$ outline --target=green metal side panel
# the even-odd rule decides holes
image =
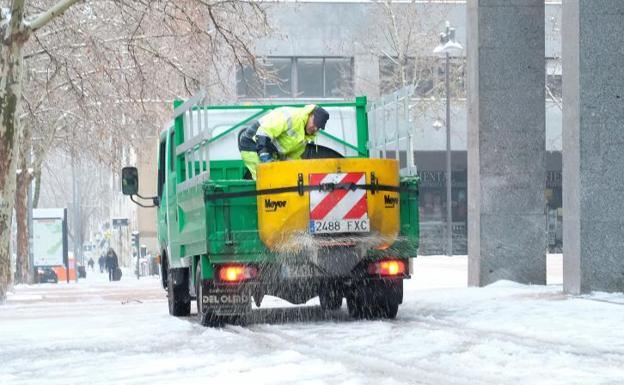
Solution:
[[[393,248],[400,252],[403,256],[416,257],[417,255],[419,243],[419,195],[418,191],[419,183],[419,176],[401,178],[400,186],[409,189],[400,193],[400,239],[394,244]]]
[[[218,161],[211,161],[210,174],[212,180],[242,180],[247,170],[242,160],[220,160]]]
[[[419,242],[419,221],[418,192],[419,176],[402,177],[400,181],[401,187],[411,190],[400,192],[400,230],[399,237],[389,249],[382,250],[372,249],[368,250],[368,257],[374,259],[379,259],[391,257],[413,258],[417,257]]]
[[[209,254],[211,261],[218,256],[232,260],[233,255],[250,254],[249,250],[257,251],[260,241],[257,236],[257,223],[256,202],[255,198],[245,198],[205,202],[204,197],[205,191],[241,191],[255,189],[255,182],[242,180],[246,168],[242,161],[237,160],[211,161],[211,181],[177,193],[178,215],[178,227],[177,238],[174,243],[179,246],[181,258],[190,257]],[[200,168],[197,163],[195,167]]]
[[[356,98],[356,104],[355,102],[356,110],[357,131],[358,147],[358,151],[361,156],[367,157],[369,156],[368,145],[369,136],[368,135],[368,122],[366,109],[367,99],[364,95]]]
[[[184,137],[183,118],[180,116],[175,119],[174,124],[174,128],[175,132],[174,137],[174,141],[175,147],[183,143],[185,139]],[[176,184],[184,181],[186,173],[185,170],[185,164],[183,156],[175,156]],[[174,109],[178,107],[184,103],[182,101],[176,100],[173,106]]]
[[[255,262],[266,259],[269,254],[266,248],[259,238],[258,231],[257,204],[256,196],[224,199],[205,202],[208,248],[208,255],[211,262],[233,261],[240,262]],[[211,180],[203,185],[205,194],[224,192],[254,191],[256,187],[255,181],[247,180]]]
[[[201,259],[201,265],[202,279],[213,279],[214,277],[214,267],[212,263],[210,261],[207,256],[202,256]],[[194,275],[195,274],[195,270],[193,270]]]
[[[207,251],[207,244],[205,236],[206,230],[206,214],[203,197],[203,191],[202,186],[198,185],[177,194],[178,196],[178,213],[179,235],[179,242],[181,246],[181,258],[205,254]]]

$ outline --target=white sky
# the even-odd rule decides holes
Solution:
[[[561,256],[549,257],[549,286],[528,286],[502,281],[484,288],[466,288],[466,256],[417,258],[413,280],[406,281],[404,302],[395,321],[355,321],[348,317],[345,303],[339,312],[322,314],[315,298],[306,306],[294,307],[270,296],[254,314],[255,321],[246,327],[230,326],[220,329],[205,328],[196,323],[194,317],[176,318],[168,316],[165,295],[155,278],[135,279],[128,271],[120,282],[108,283],[103,274],[89,272],[89,278],[78,283],[18,286],[5,305],[0,306],[0,384],[255,384],[562,384],[622,384],[624,380],[624,295],[600,293],[582,297],[563,295],[561,285]]]

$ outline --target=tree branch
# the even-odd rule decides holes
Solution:
[[[553,101],[558,107],[562,112],[563,110],[563,108],[561,100],[558,99],[553,93],[549,86],[547,85],[545,88],[546,91]]]
[[[32,33],[44,26],[56,17],[61,15],[70,7],[79,0],[61,0],[49,9],[37,16],[32,19],[24,24],[29,28]]]

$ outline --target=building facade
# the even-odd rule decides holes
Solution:
[[[281,102],[325,99],[333,100],[365,95],[372,101],[408,83],[416,87],[412,113],[414,157],[421,180],[420,208],[421,224],[421,254],[441,254],[445,252],[446,212],[446,151],[444,61],[432,52],[447,19],[456,30],[456,39],[465,46],[466,4],[459,1],[397,2],[390,8],[384,4],[365,2],[312,2],[276,3],[268,6],[268,18],[275,32],[255,45],[255,54],[264,60],[266,72],[259,74],[249,69],[239,70],[230,80],[238,102]],[[560,252],[562,245],[561,151],[562,137],[560,36],[561,2],[545,1],[546,49],[544,64],[546,68],[546,171],[545,209],[548,220],[548,238],[551,252]],[[452,80],[449,90],[451,97],[452,206],[453,254],[467,254],[467,116],[464,79],[465,55],[461,54],[452,58],[449,74]],[[407,157],[399,153],[399,159],[404,163]],[[384,155],[393,158],[397,155],[389,152]]]

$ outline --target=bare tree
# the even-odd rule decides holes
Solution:
[[[142,139],[145,130],[153,132],[160,124],[166,101],[189,95],[201,86],[213,91],[214,98],[228,88],[228,77],[234,67],[256,62],[250,47],[254,39],[266,32],[266,19],[261,3],[253,1],[217,1],[191,0],[154,2],[150,1],[92,1],[70,8],[77,0],[64,0],[50,7],[45,1],[35,1],[26,6],[24,0],[12,0],[10,11],[2,13],[1,25],[3,33],[2,70],[0,89],[0,153],[7,155],[0,159],[0,301],[4,300],[10,280],[9,233],[15,188],[15,172],[18,159],[18,138],[36,138],[23,147],[25,155],[33,147],[34,161],[41,163],[50,149],[60,147],[69,152],[78,148],[111,167],[118,167],[121,150]],[[28,42],[28,51],[25,56],[28,66],[26,82],[22,84],[23,49]],[[25,102],[23,121],[31,124],[19,125],[20,103],[23,94]],[[39,16],[26,18],[26,10]]]
[[[17,118],[22,91],[22,48],[35,31],[47,24],[56,17],[62,14],[78,0],[62,0],[33,18],[27,18],[25,14],[25,0],[12,0],[9,8],[3,8],[0,17],[0,26],[3,39],[0,58],[0,153],[4,154],[0,161],[0,302],[6,298],[6,291],[11,280],[9,245],[9,236],[15,189],[15,177],[19,132],[19,122]]]
[[[562,64],[560,55],[556,55],[553,57],[547,58],[546,67],[546,74],[547,78],[545,84],[546,97],[551,100],[562,112],[563,108],[562,104],[561,85]],[[561,42],[561,32],[560,21],[557,16],[552,16],[548,19],[546,31],[546,40],[553,42]]]
[[[396,90],[406,86],[413,86],[415,90],[410,109],[414,121],[428,121],[445,115],[443,100],[446,95],[444,58],[433,53],[435,47],[440,44],[439,33],[443,31],[445,22],[449,16],[449,12],[454,5],[450,4],[446,6],[438,2],[395,2],[388,0],[382,0],[374,4],[378,11],[372,26],[366,25],[367,29],[380,32],[364,43],[363,49],[379,58],[380,94],[389,94]],[[465,98],[464,78],[465,58],[461,54],[451,58],[449,90],[452,98],[460,99]]]
[[[369,49],[380,57],[380,82],[381,90],[387,92],[409,85],[413,85],[423,108],[431,108],[430,104],[441,98],[444,94],[444,67],[441,58],[433,54],[433,50],[439,43],[439,34],[447,17],[447,11],[440,4],[416,3],[397,3],[387,0],[377,3],[383,17],[377,18],[378,28],[382,32],[379,38],[370,42]],[[464,61],[462,57],[453,58],[450,75],[451,79],[451,93],[457,97],[464,97],[463,82]]]

